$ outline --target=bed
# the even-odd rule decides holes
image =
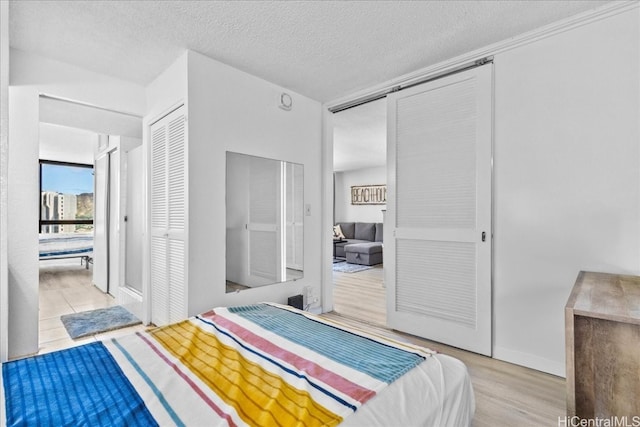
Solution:
[[[44,260],[74,258],[80,258],[81,265],[85,265],[88,270],[90,264],[93,260],[93,234],[65,233],[47,233],[39,235],[39,259]]]
[[[8,362],[2,365],[2,399],[5,404],[6,425],[57,425],[203,426],[276,425],[413,426],[462,426],[471,424],[475,404],[470,380],[465,366],[459,360],[419,347],[368,334],[324,318],[278,304],[263,303],[238,307],[218,308],[175,324],[39,356]]]

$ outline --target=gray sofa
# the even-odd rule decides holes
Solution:
[[[349,222],[339,222],[335,225],[339,225],[345,237],[345,242],[335,243],[335,256],[339,258],[345,258],[347,262],[352,263],[366,265],[373,265],[383,263],[383,223]]]

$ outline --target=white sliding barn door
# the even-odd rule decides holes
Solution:
[[[388,183],[389,197],[387,209],[388,223],[392,228],[385,243],[388,323],[391,328],[486,355],[491,355],[491,173],[492,151],[492,65],[487,65],[422,84],[388,96]]]
[[[150,195],[151,219],[150,257],[151,321],[158,326],[187,318],[186,223],[186,151],[187,131],[183,106],[156,122],[151,125],[151,157],[150,161],[151,177]]]

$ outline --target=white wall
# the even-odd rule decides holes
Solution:
[[[301,292],[304,285],[312,286],[316,295],[320,295],[321,230],[320,195],[321,110],[319,103],[191,51],[187,51],[146,88],[148,113],[144,117],[143,142],[148,163],[148,126],[181,103],[186,103],[188,130],[188,176],[189,290],[188,314],[195,314],[217,306],[244,304],[265,301],[285,302],[287,297]],[[311,215],[305,217],[304,266],[304,278],[293,283],[281,283],[236,293],[226,294],[225,278],[226,262],[226,242],[225,173],[226,150],[304,164],[305,203],[311,205]],[[291,94],[294,102],[293,109],[288,112],[278,108],[278,101],[283,90]],[[148,262],[145,262],[145,294],[148,284]]]
[[[382,210],[386,209],[386,205],[351,205],[351,186],[364,185],[385,185],[387,180],[386,172],[386,167],[379,167],[340,172],[335,173],[335,222],[383,222]]]
[[[190,51],[188,55],[189,173],[190,293],[190,314],[209,309],[213,305],[230,305],[266,301],[286,302],[287,297],[301,292],[304,285],[312,286],[316,295],[320,296],[321,232],[321,105],[315,101]],[[305,203],[311,206],[311,215],[304,218],[304,278],[294,283],[280,283],[238,293],[225,294],[225,154],[227,150],[303,164]],[[278,108],[278,101],[283,90],[293,97],[293,107],[290,112]]]
[[[39,158],[43,160],[49,160],[85,164],[93,164],[94,160],[94,154],[97,148],[98,140],[98,135],[91,132],[78,129],[44,123],[40,123],[39,150]]]
[[[640,46],[639,13],[636,9],[495,56],[494,255],[494,354],[497,358],[562,375],[564,371],[564,324],[563,309],[578,272],[582,270],[640,274],[640,118],[639,63]]]
[[[179,57],[151,83],[145,88],[146,107],[143,130],[143,144],[148,138],[147,134],[149,125],[156,121],[173,109],[186,102],[187,92],[187,51]]]
[[[38,255],[39,173],[38,160],[38,97],[35,88],[24,87],[20,88],[9,87],[9,154],[8,177],[8,294],[9,306],[8,357],[14,357],[34,353],[38,351],[38,292],[39,288]]]
[[[61,62],[53,60],[15,49],[10,49],[11,86],[37,86],[39,93],[50,95],[118,111],[135,114],[140,116],[144,115],[146,108],[145,88],[141,86]]]

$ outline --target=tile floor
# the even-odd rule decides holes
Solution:
[[[120,336],[145,329],[144,325],[138,325],[74,340],[70,338],[60,319],[61,315],[107,307],[115,305],[115,299],[111,296],[102,292],[92,285],[92,270],[79,265],[79,260],[71,259],[55,261],[40,261],[39,301],[39,350],[38,355],[98,340]]]

